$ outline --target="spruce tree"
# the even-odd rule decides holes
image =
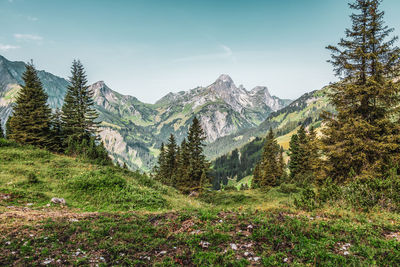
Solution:
[[[163,177],[165,177],[166,169],[165,171],[166,162],[165,157],[166,159],[166,153],[164,143],[161,143],[160,152],[158,159],[158,161],[154,171],[155,173],[155,178],[160,181],[163,182]]]
[[[280,149],[275,138],[273,131],[270,129],[265,141],[262,158],[257,168],[257,174],[255,171],[255,179],[253,182],[259,187],[263,188],[269,186],[275,186],[281,174],[278,160]]]
[[[304,125],[301,125],[297,133],[299,145],[298,166],[296,175],[301,176],[298,178],[304,178],[304,176],[312,174],[311,173],[311,163],[310,154],[311,148],[309,140],[309,136],[308,136],[305,128]]]
[[[97,136],[98,124],[95,120],[97,119],[98,115],[93,106],[94,106],[93,96],[94,92],[90,90],[88,85],[85,71],[83,66],[80,61],[74,60],[71,69],[70,85],[68,86],[62,109],[62,118],[64,131],[66,138],[66,143],[70,145],[80,145],[83,140],[89,141],[93,136]]]
[[[50,143],[49,147],[51,151],[57,152],[59,153],[64,151],[64,145],[63,147],[64,141],[64,135],[63,131],[61,115],[61,111],[57,108],[53,114],[52,113],[51,120],[50,139]]]
[[[176,183],[176,188],[183,192],[187,192],[190,191],[191,186],[191,182],[189,178],[190,156],[190,152],[186,139],[184,139],[181,144],[179,151],[179,156],[177,160],[177,171],[175,185]]]
[[[176,182],[172,180],[175,176],[177,169],[177,160],[176,162],[177,154],[177,147],[174,135],[172,133],[168,141],[165,157],[166,171],[164,179],[165,179],[165,184],[170,185],[176,184],[174,183]]]
[[[8,138],[14,140],[19,143],[37,146],[43,148],[48,148],[51,111],[47,103],[48,97],[43,88],[32,61],[26,65],[26,69],[22,77],[24,83],[16,98],[16,105],[14,106],[13,115],[9,120],[10,132]]]
[[[286,166],[286,165],[283,154],[284,154],[284,150],[282,146],[280,148],[278,160],[278,173],[277,177],[278,177],[280,182],[285,181],[287,179]]]
[[[196,190],[194,189],[199,189],[201,177],[204,169],[208,170],[210,165],[206,159],[203,153],[204,141],[206,139],[204,131],[201,126],[199,121],[195,116],[189,129],[188,136],[188,141],[187,145],[190,152],[190,158],[188,174],[191,184],[191,189]]]
[[[379,10],[380,0],[357,0],[349,6],[356,12],[351,15],[352,27],[346,30],[346,37],[341,40],[337,46],[330,46],[326,47],[333,53],[331,62],[337,75],[342,81],[333,85],[330,100],[336,109],[337,114],[324,113],[324,117],[326,125],[323,141],[326,160],[326,170],[328,175],[337,181],[344,181],[349,178],[349,173],[353,173],[357,177],[373,178],[382,176],[390,165],[398,160],[399,150],[399,124],[394,118],[398,117],[398,108],[400,103],[398,82],[393,79],[398,73],[400,53],[399,47],[393,47],[397,37],[389,38],[393,30],[384,25],[383,17],[385,13]]]
[[[290,177],[293,181],[293,179],[299,171],[299,158],[300,154],[299,147],[299,141],[298,136],[297,134],[293,134],[290,141],[289,146],[289,154],[290,158],[288,166],[289,168],[290,173]]]

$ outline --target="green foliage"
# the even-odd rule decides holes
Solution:
[[[199,121],[195,116],[188,132],[188,140],[184,139],[179,148],[176,144],[175,138],[171,133],[166,149],[162,143],[161,152],[158,161],[158,166],[154,169],[155,173],[155,178],[167,185],[171,185],[173,186],[182,192],[187,193],[193,191],[204,191],[204,189],[208,188],[210,183],[209,170],[209,163],[204,156],[203,151],[205,136],[203,129],[202,129]]]
[[[50,139],[50,144],[49,148],[50,150],[55,152],[60,153],[64,152],[65,146],[65,138],[63,130],[62,118],[62,114],[60,110],[56,108],[56,111],[52,114],[51,118]]]
[[[64,100],[64,104],[62,108],[62,117],[64,132],[65,136],[79,143],[80,143],[85,139],[87,140],[91,137],[97,135],[97,124],[95,120],[98,116],[97,112],[93,109],[94,104],[93,97],[94,92],[90,90],[88,85],[85,71],[83,66],[80,61],[74,60],[71,69],[70,87],[69,85]]]
[[[263,150],[263,154],[261,160],[257,165],[254,171],[253,185],[263,188],[270,186],[275,186],[282,176],[283,176],[285,165],[282,158],[280,159],[278,158],[282,157],[282,152],[280,148],[275,139],[272,129],[271,128],[267,136]]]
[[[304,189],[303,190],[300,196],[301,197],[295,198],[294,203],[296,207],[309,211],[311,211],[317,208],[318,206],[316,198],[316,193],[315,193],[313,188],[312,187],[308,187]]]
[[[332,53],[332,64],[338,77],[342,78],[340,82],[332,85],[332,90],[329,97],[337,112],[337,115],[325,112],[324,117],[326,125],[323,141],[328,176],[337,181],[343,182],[349,179],[348,175],[352,169],[356,177],[371,179],[383,176],[385,169],[389,168],[391,163],[399,161],[398,155],[400,148],[399,141],[399,124],[397,120],[400,101],[400,89],[398,80],[394,81],[400,66],[400,49],[393,46],[398,37],[389,38],[393,30],[384,25],[384,12],[379,10],[381,1],[375,0],[356,0],[349,6],[356,12],[351,15],[352,27],[346,30],[346,37],[339,42],[338,47],[328,46]]]
[[[42,84],[32,63],[26,65],[26,69],[22,77],[24,84],[18,94],[16,100],[16,104],[13,109],[13,115],[9,119],[9,130],[7,133],[7,138],[14,140],[19,143],[24,144],[37,146],[43,148],[48,147],[49,141],[50,117],[51,111],[47,103],[48,97],[43,88]]]
[[[283,183],[279,186],[278,191],[286,194],[295,193],[299,192],[299,188],[294,184],[291,184]]]

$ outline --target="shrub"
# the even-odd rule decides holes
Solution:
[[[36,174],[32,172],[29,172],[27,176],[28,183],[33,184],[38,183],[39,181],[39,180]]]
[[[299,192],[299,190],[295,184],[290,184],[282,183],[277,190],[282,193],[288,194],[291,193],[295,193]]]
[[[312,187],[306,187],[302,192],[299,198],[295,198],[294,203],[296,207],[309,211],[311,211],[318,207],[316,200],[316,195]]]

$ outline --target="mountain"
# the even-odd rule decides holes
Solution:
[[[206,154],[211,158],[216,158],[213,162],[214,170],[214,185],[217,189],[220,182],[227,184],[229,178],[239,180],[253,173],[254,166],[259,161],[264,143],[264,138],[271,127],[276,133],[278,143],[287,150],[291,136],[296,132],[301,124],[307,126],[312,125],[316,128],[321,127],[321,120],[320,115],[323,110],[327,111],[334,112],[334,108],[329,103],[327,94],[329,90],[329,86],[320,89],[303,95],[284,108],[273,113],[263,122],[259,126],[242,131],[235,134],[218,139],[213,143],[206,147]]]
[[[214,142],[207,146],[205,150],[206,154],[209,158],[214,159],[221,155],[228,153],[234,149],[239,148],[258,137],[264,138],[270,128],[275,130],[279,136],[284,136],[297,128],[301,123],[312,124],[320,122],[320,115],[323,110],[334,111],[334,108],[329,103],[327,93],[329,90],[329,85],[321,89],[304,94],[285,107],[270,114],[267,119],[255,127],[246,129],[238,132],[234,134],[219,138]]]
[[[214,83],[206,87],[198,87],[191,90],[177,93],[169,93],[154,104],[146,104],[131,96],[123,95],[111,89],[102,80],[89,86],[94,92],[94,99],[99,118],[102,122],[100,135],[112,157],[120,163],[126,162],[133,169],[149,170],[154,165],[161,143],[166,141],[172,132],[179,142],[183,140],[194,116],[198,117],[205,131],[208,143],[212,143],[220,138],[257,126],[271,114],[289,104],[291,100],[283,100],[271,95],[266,87],[259,86],[249,91],[242,86],[237,87],[229,75],[221,75]],[[4,123],[12,111],[13,102],[22,82],[22,74],[25,69],[25,62],[12,62],[0,55],[0,117]],[[38,74],[49,97],[49,105],[53,108],[61,108],[68,83],[68,81],[45,71],[39,71]]]

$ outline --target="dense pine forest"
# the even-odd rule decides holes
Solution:
[[[0,122],[0,266],[62,265],[111,266],[118,265],[141,266],[400,266],[400,49],[393,29],[386,24],[381,0],[354,0],[349,4],[351,24],[337,44],[325,47],[331,54],[329,61],[338,80],[320,90],[307,93],[283,108],[284,101],[270,96],[277,108],[261,123],[215,141],[206,135],[211,131],[201,114],[191,114],[189,120],[179,123],[188,127],[186,134],[181,128],[168,125],[171,132],[166,142],[156,141],[148,149],[157,160],[151,171],[136,170],[109,151],[111,145],[132,154],[140,153],[123,147],[126,143],[120,134],[116,139],[105,138],[103,131],[122,127],[101,120],[96,105],[95,93],[89,85],[85,69],[80,60],[73,60],[70,76],[61,108],[50,107],[46,90],[33,61],[27,63],[7,121]],[[259,88],[251,93],[235,87],[229,76],[223,75],[215,82],[227,90],[235,90],[248,97],[263,91]],[[163,101],[172,103],[184,93],[168,95]],[[146,116],[161,120],[152,110]],[[208,104],[196,99],[199,109]],[[108,98],[116,105],[115,95],[109,94]],[[206,90],[215,90],[222,87],[212,86]],[[229,112],[212,115],[224,117]],[[230,139],[236,145],[226,146]],[[131,115],[130,122],[133,126],[135,118]],[[146,134],[138,129],[137,136]]]

